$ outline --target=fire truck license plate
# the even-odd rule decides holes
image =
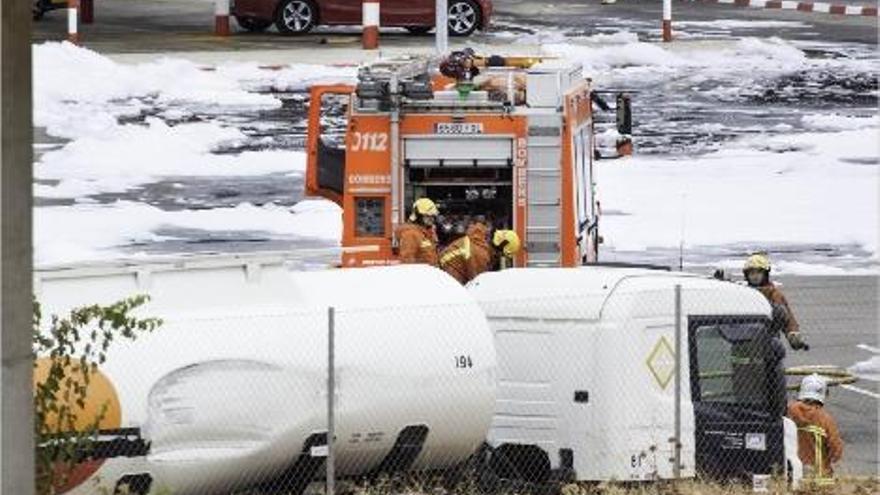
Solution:
[[[483,123],[437,123],[435,127],[435,133],[438,134],[450,135],[473,134],[483,134]]]

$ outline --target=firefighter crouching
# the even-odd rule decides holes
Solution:
[[[507,260],[518,252],[520,248],[520,241],[516,233],[511,230],[496,230],[492,236],[491,246],[488,240],[489,236],[489,227],[481,222],[474,222],[468,227],[465,235],[456,240],[446,247],[440,255],[439,263],[441,268],[463,285],[482,273],[496,268],[504,268],[507,264]]]
[[[824,408],[827,392],[827,384],[825,379],[816,374],[803,378],[798,395],[798,400],[788,405],[788,416],[794,421],[798,428],[798,451],[799,457],[805,466],[812,467],[814,478],[820,481],[831,477],[833,473],[832,465],[842,459],[843,445],[836,422],[830,414]]]
[[[803,339],[799,331],[799,325],[792,311],[786,298],[782,292],[770,279],[771,263],[766,253],[757,253],[750,256],[745,263],[743,273],[748,285],[760,291],[771,304],[773,311],[773,320],[774,330],[782,330],[792,349],[797,350],[809,350],[809,347]]]
[[[434,202],[427,198],[422,198],[415,201],[412,207],[412,211],[408,222],[398,227],[396,234],[399,244],[399,262],[406,264],[420,263],[438,267],[437,238],[434,226],[436,218],[439,212]]]

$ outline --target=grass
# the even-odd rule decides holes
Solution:
[[[719,483],[703,481],[687,480],[676,483],[663,482],[632,484],[633,483],[580,483],[563,485],[558,493],[562,495],[745,495],[754,493],[751,485],[731,483]],[[407,480],[380,480],[376,482],[358,484],[342,481],[337,490],[337,495],[486,495],[473,482],[465,481],[451,489],[429,480],[411,478]],[[783,480],[772,480],[768,494],[815,495],[880,495],[880,477],[846,477],[840,479],[832,486],[823,487],[805,486],[798,490],[789,490]],[[502,490],[492,495],[544,495],[551,492],[540,490],[519,489],[521,490]],[[323,486],[319,487],[323,494]]]

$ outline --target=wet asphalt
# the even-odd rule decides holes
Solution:
[[[880,365],[880,292],[878,288],[878,277],[866,276],[862,277],[781,277],[782,287],[801,326],[801,332],[812,348],[804,352],[787,350],[786,366],[819,365],[831,365],[847,368],[875,357]],[[831,387],[827,407],[838,423],[845,445],[844,456],[838,471],[845,474],[880,475],[878,432],[878,406],[880,402],[880,369],[875,369],[874,381],[862,378],[851,387]]]

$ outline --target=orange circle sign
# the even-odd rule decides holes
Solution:
[[[44,422],[55,430],[66,432],[85,432],[97,426],[98,432],[121,428],[121,405],[115,388],[109,378],[96,368],[89,375],[89,383],[86,388],[85,399],[82,406],[78,405],[73,397],[65,401],[63,395],[64,388],[58,393],[56,399],[58,403],[69,406],[75,416],[72,427],[68,429],[58,428],[58,420],[57,413],[48,413]],[[88,459],[68,470],[65,476],[59,476],[55,479],[65,479],[63,485],[56,487],[60,494],[72,489],[89,479],[103,464],[103,459]],[[51,358],[38,358],[35,364],[33,380],[36,389],[37,384],[44,383],[48,378],[52,362]],[[72,360],[69,366],[65,367],[61,381],[63,385],[68,378],[80,383],[84,383],[84,376],[77,360]]]

